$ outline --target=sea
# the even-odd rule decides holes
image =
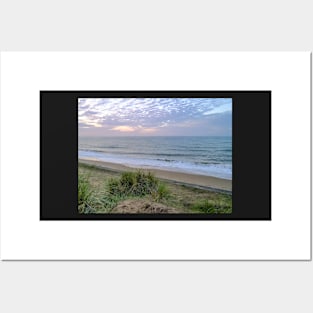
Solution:
[[[212,176],[232,180],[232,136],[165,136],[161,137],[155,136],[151,137],[143,136],[133,136],[131,137],[79,137],[79,149],[78,156],[82,159],[89,159],[121,164],[131,167],[141,168],[162,169],[174,171]]]

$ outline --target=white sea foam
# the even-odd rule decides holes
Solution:
[[[232,164],[198,164],[186,161],[173,160],[169,161],[157,159],[149,158],[130,157],[125,155],[117,154],[110,154],[101,152],[93,151],[79,150],[78,157],[84,159],[90,159],[113,163],[125,165],[131,167],[145,168],[166,169],[174,171],[198,174],[217,177],[227,179],[232,179]]]

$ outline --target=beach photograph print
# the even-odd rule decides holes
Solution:
[[[78,212],[82,214],[116,214],[122,216],[126,214],[207,214],[212,215],[232,213],[232,98],[78,98]]]

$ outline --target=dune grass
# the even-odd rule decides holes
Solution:
[[[80,213],[88,213],[88,212],[91,208],[93,192],[91,187],[89,183],[88,177],[82,173],[79,172],[78,177],[78,208]]]
[[[216,201],[215,199],[215,201],[211,199],[203,199],[199,201],[199,200],[194,203],[191,210],[198,211],[205,213],[214,213],[218,214],[219,213],[231,213],[232,209],[232,206],[231,199],[227,198],[225,199],[220,199]]]
[[[123,200],[134,198],[141,198],[153,202],[157,202],[170,207],[178,209],[183,213],[201,213],[224,214],[232,213],[232,199],[231,195],[201,189],[172,183],[156,178],[151,172],[147,172],[140,170],[133,172],[127,172],[121,173],[97,167],[97,166],[79,163],[79,213],[108,213]]]
[[[140,170],[134,172],[126,172],[122,173],[120,177],[116,178],[110,178],[107,185],[108,193],[111,195],[119,196],[124,198],[127,197],[142,197],[147,195],[151,195],[154,200],[158,201],[169,196],[169,192],[166,185],[158,179],[150,172],[146,173]]]
[[[157,202],[168,197],[169,193],[167,186],[157,178],[150,172],[146,173],[139,170],[135,172],[125,172],[117,176],[115,175],[109,175],[103,176],[103,182],[99,184],[98,178],[96,177],[97,184],[95,184],[95,178],[91,173],[98,172],[98,168],[91,166],[91,167],[83,165],[79,167],[78,184],[78,208],[80,213],[108,213],[120,202],[126,199],[133,198],[151,197],[152,200]],[[86,167],[90,169],[86,171]]]

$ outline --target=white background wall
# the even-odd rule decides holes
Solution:
[[[312,312],[313,304],[310,296],[313,289],[313,262],[119,262],[0,262],[0,312],[163,312],[265,312]],[[216,51],[229,50],[265,51],[270,50],[313,50],[313,36],[312,1],[237,1],[144,1],[49,1],[11,1],[5,0],[0,2],[0,50],[11,50],[151,50],[212,50]]]

